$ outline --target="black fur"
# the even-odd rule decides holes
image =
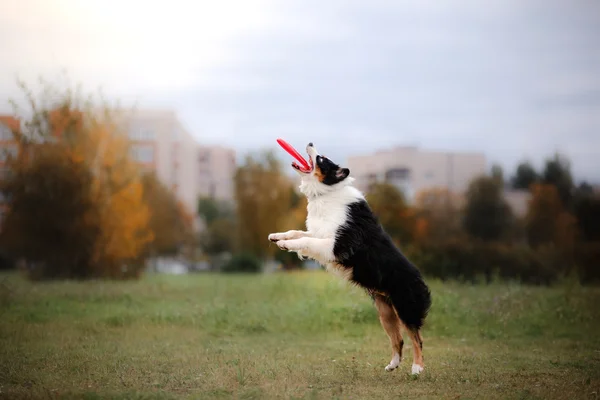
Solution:
[[[329,185],[333,185],[342,181],[347,178],[350,172],[348,168],[341,168],[336,164],[332,161],[326,157],[319,155],[316,159],[317,166],[321,171],[324,176],[322,183]]]
[[[408,329],[417,330],[421,328],[431,306],[431,295],[429,289],[423,280],[421,273],[402,253],[394,244],[390,237],[384,230],[371,210],[366,201],[362,200],[348,205],[347,221],[338,229],[334,247],[334,254],[337,260],[342,266],[353,270],[352,281],[356,284],[364,288],[372,294],[377,293],[385,296],[397,311],[399,317]]]

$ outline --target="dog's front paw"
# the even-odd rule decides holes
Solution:
[[[277,240],[276,243],[278,247],[282,250],[289,251],[291,251],[289,244],[289,241],[283,240]]]
[[[279,233],[273,233],[268,235],[268,240],[272,242],[278,242],[278,241],[283,239],[283,234]]]
[[[303,247],[297,238],[296,240],[278,240],[276,243],[278,247],[282,250],[285,250],[291,252],[298,252],[303,250]]]

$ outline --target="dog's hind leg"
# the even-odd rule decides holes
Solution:
[[[413,354],[412,375],[418,375],[424,370],[423,353],[422,355],[423,342],[420,331],[416,329],[407,328],[406,330],[411,340],[413,347]]]
[[[376,294],[374,297],[376,307],[379,313],[379,317],[381,324],[389,337],[393,352],[391,361],[385,368],[386,371],[391,371],[397,368],[402,358],[403,342],[401,331],[401,322],[395,310],[386,297]]]

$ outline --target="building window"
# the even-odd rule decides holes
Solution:
[[[131,156],[137,161],[143,163],[150,163],[154,161],[154,147],[152,146],[135,145],[131,147]]]
[[[407,168],[395,168],[393,169],[387,170],[385,174],[385,179],[388,180],[394,181],[395,180],[406,180],[410,179],[410,170]]]
[[[394,186],[401,191],[408,199],[412,199],[412,186],[410,180],[411,171],[407,168],[396,168],[385,171],[385,181],[390,184]]]
[[[155,134],[154,130],[149,127],[139,124],[134,124],[131,128],[129,134],[129,138],[134,141],[151,141],[155,140]]]
[[[210,152],[207,150],[200,150],[198,154],[198,161],[202,163],[208,162],[210,159]]]

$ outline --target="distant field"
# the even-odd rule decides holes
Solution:
[[[600,398],[600,288],[569,287],[541,288],[502,284],[477,286],[432,282],[433,307],[424,332],[425,373],[415,380],[409,375],[412,356],[408,340],[401,368],[391,373],[383,371],[391,356],[389,345],[370,300],[359,290],[319,271],[257,276],[227,276],[208,274],[185,276],[149,276],[138,282],[71,282],[30,284],[16,275],[0,275],[0,398],[160,399],[164,398],[315,399],[416,398],[547,399]]]

